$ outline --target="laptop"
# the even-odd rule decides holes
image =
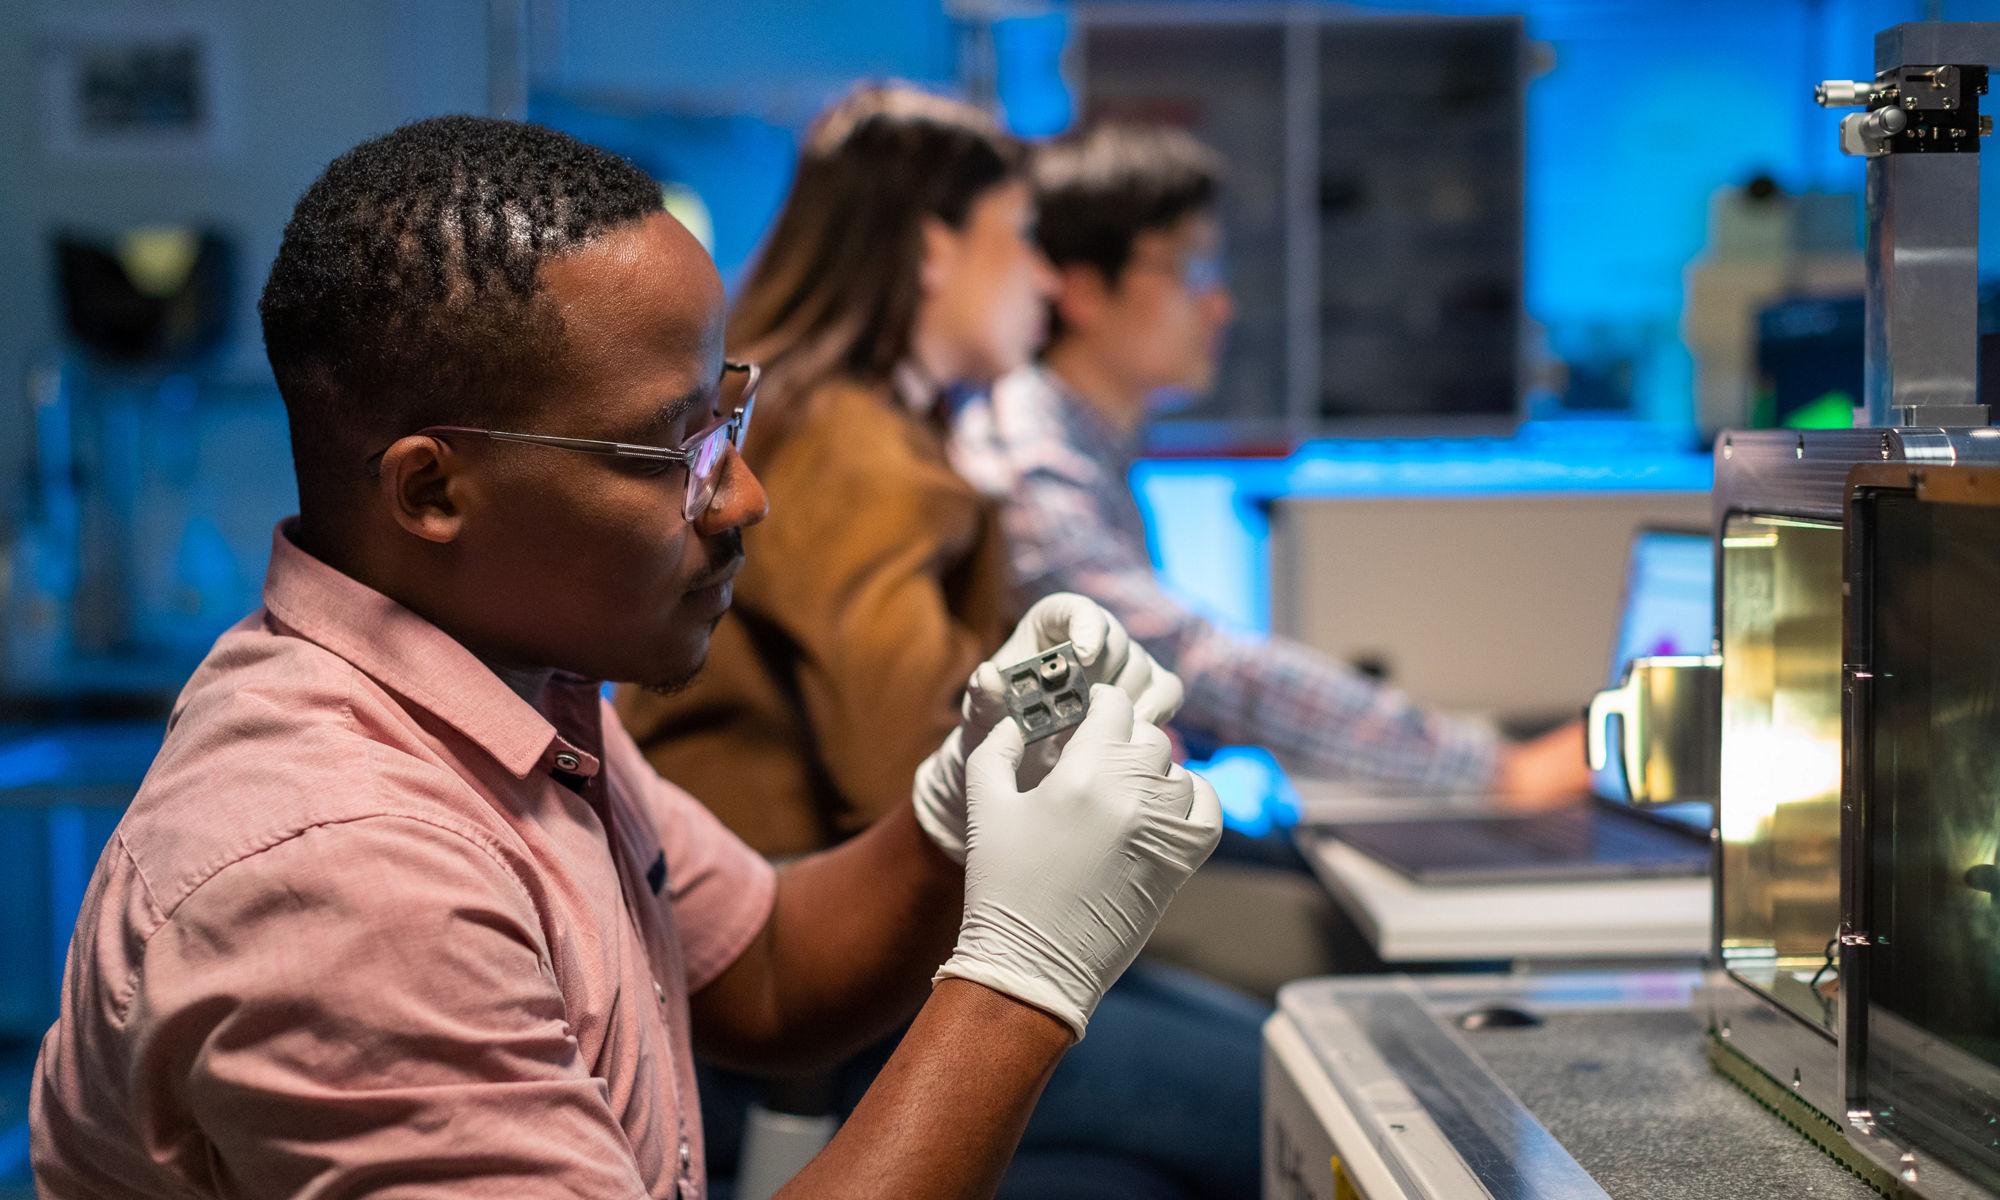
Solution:
[[[1517,816],[1493,814],[1326,823],[1320,828],[1419,883],[1445,885],[1580,881],[1626,878],[1699,876],[1709,871],[1712,804],[1696,801],[1644,810],[1631,806],[1616,753],[1606,770],[1597,773],[1590,803],[1554,812]],[[1632,659],[1660,655],[1709,654],[1714,630],[1713,551],[1708,532],[1645,526],[1635,533],[1630,550],[1621,617],[1606,682],[1614,686]]]

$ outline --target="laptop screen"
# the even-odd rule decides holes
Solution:
[[[1632,541],[1621,617],[1606,682],[1616,685],[1630,662],[1642,657],[1709,654],[1714,636],[1714,547],[1708,532],[1649,528],[1638,530]],[[1705,830],[1711,822],[1712,805],[1698,801],[1647,810],[1653,814]],[[1621,802],[1629,799],[1620,770],[1599,771],[1596,787],[1604,798]]]
[[[1714,634],[1714,572],[1712,543],[1708,533],[1644,528],[1635,534],[1631,549],[1622,614],[1606,683],[1616,685],[1630,662],[1639,657],[1709,654]]]

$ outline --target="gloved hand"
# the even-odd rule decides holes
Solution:
[[[1184,694],[1178,677],[1158,665],[1142,647],[1133,642],[1117,619],[1095,602],[1074,593],[1053,593],[1034,604],[999,650],[972,674],[963,705],[961,724],[917,770],[912,797],[920,824],[945,853],[962,864],[965,860],[965,759],[996,725],[1008,717],[1001,671],[1065,641],[1072,642],[1087,683],[1112,683],[1131,700],[1138,720],[1162,725],[1178,711]],[[1040,781],[1054,765],[1072,731],[1039,741],[1025,751],[1019,783],[1026,788]]]
[[[1179,886],[1206,860],[1221,835],[1222,819],[1218,798],[1206,781],[1171,763],[1168,739],[1157,727],[1135,720],[1131,703],[1118,688],[1093,686],[1090,710],[1047,778],[1024,793],[1016,785],[1024,737],[1013,721],[997,725],[968,761],[969,815],[964,914],[956,949],[936,976],[968,979],[1041,1008],[1069,1024],[1079,1039],[1104,992],[1139,953]]]

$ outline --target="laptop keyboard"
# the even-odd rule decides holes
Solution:
[[[1646,870],[1681,864],[1698,871],[1706,861],[1706,850],[1696,842],[1636,818],[1594,809],[1514,818],[1489,816],[1472,818],[1358,823],[1333,826],[1337,837],[1405,872],[1490,868],[1562,867],[1573,864]]]
[[[1663,846],[1670,835],[1638,823],[1595,814],[1554,814],[1525,818],[1491,821],[1484,826],[1485,838],[1474,838],[1482,844],[1490,844],[1489,838],[1511,843],[1535,851],[1538,857],[1560,860],[1594,856],[1627,859]]]

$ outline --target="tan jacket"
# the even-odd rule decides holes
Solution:
[[[810,394],[776,443],[751,436],[751,462],[770,498],[768,519],[745,532],[747,562],[737,581],[733,607],[714,632],[707,666],[688,690],[670,698],[624,687],[616,705],[625,724],[660,773],[701,799],[750,845],[772,856],[801,854],[838,842],[909,800],[914,770],[956,724],[963,687],[973,668],[999,645],[1010,624],[1004,546],[994,506],[950,469],[939,427],[912,413],[887,390],[835,382]]]

